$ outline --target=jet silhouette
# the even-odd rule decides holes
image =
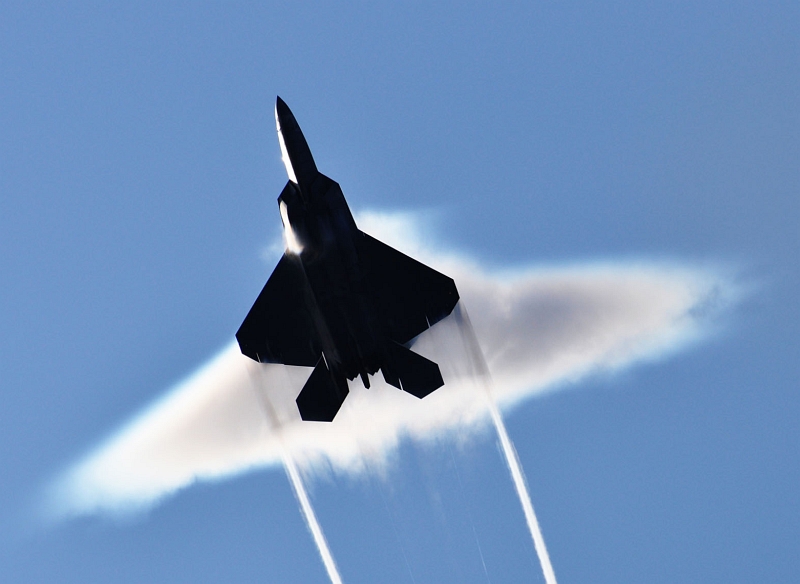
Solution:
[[[358,229],[338,183],[319,172],[297,121],[285,102],[278,96],[275,111],[279,143],[289,180],[277,200],[285,234],[286,251],[236,334],[242,354],[262,363],[277,363],[314,368],[296,400],[303,421],[332,421],[348,394],[348,381],[360,376],[366,389],[370,387],[369,377],[380,369],[386,382],[421,399],[445,384],[437,364],[408,349],[417,336],[450,314],[460,299],[454,280],[367,235]]]

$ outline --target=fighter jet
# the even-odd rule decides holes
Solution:
[[[318,171],[305,138],[290,108],[278,96],[275,111],[279,144],[289,180],[277,200],[287,249],[236,334],[242,354],[258,362],[314,367],[296,401],[302,420],[332,422],[349,392],[348,381],[360,376],[365,388],[370,388],[370,377],[380,370],[386,382],[421,399],[445,384],[438,365],[409,349],[418,335],[450,314],[460,298],[453,280],[362,232],[357,227],[339,184]]]

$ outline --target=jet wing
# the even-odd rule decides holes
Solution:
[[[243,354],[259,362],[314,367],[320,358],[321,347],[312,318],[313,297],[302,268],[299,258],[284,254],[236,334],[237,341]]]
[[[425,330],[451,313],[459,299],[459,294],[452,279],[362,232],[363,237],[359,243],[359,255],[368,284],[373,293],[377,311],[387,325],[389,338],[400,344],[406,344]]]

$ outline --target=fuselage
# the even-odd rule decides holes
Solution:
[[[314,177],[308,176],[299,184],[290,180],[279,197],[278,204],[284,226],[287,252],[299,256],[312,296],[309,303],[315,327],[318,332],[324,358],[329,369],[338,370],[350,380],[361,374],[366,386],[370,385],[366,374],[373,374],[380,368],[383,334],[375,329],[378,324],[367,280],[360,266],[358,251],[358,241],[363,235],[358,229],[338,183],[316,171]]]

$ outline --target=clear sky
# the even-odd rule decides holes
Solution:
[[[320,169],[341,184],[353,210],[414,211],[444,245],[495,269],[632,260],[724,267],[749,294],[717,319],[707,339],[664,358],[611,375],[598,374],[518,405],[507,417],[559,582],[797,582],[800,578],[800,350],[800,260],[800,8],[794,3],[436,3],[293,4],[231,3],[40,4],[4,2],[0,10],[0,448],[0,581],[17,582],[326,582],[326,575],[283,471],[266,468],[220,482],[195,484],[134,517],[88,516],[44,527],[35,521],[38,495],[57,475],[229,342],[273,266],[280,221],[275,200],[286,180],[275,135],[273,105],[278,93],[289,103],[305,132]],[[329,475],[310,482],[310,494],[345,582],[529,582],[543,578],[494,434],[483,432],[463,443],[406,441],[397,450],[385,475]]]

